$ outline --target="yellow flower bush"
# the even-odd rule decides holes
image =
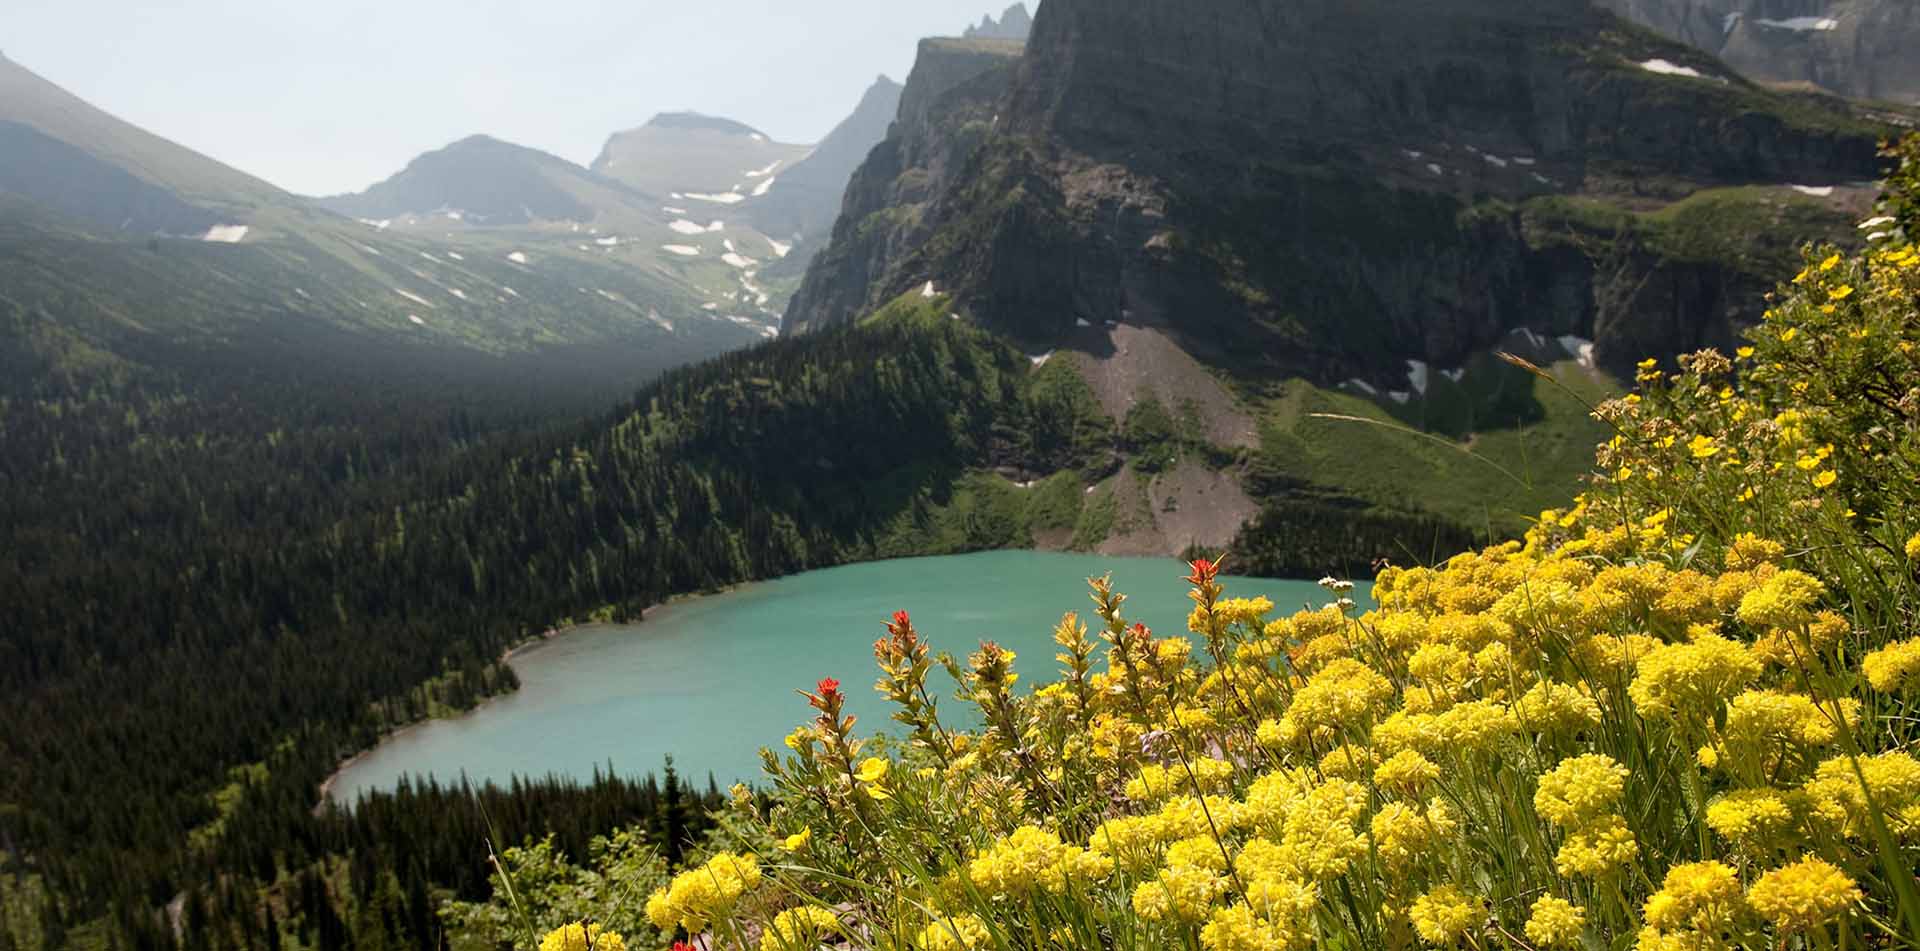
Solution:
[[[540,951],[626,951],[626,946],[622,935],[616,932],[603,931],[598,925],[574,923],[555,929],[547,934],[540,943]]]
[[[1920,637],[1920,254],[1897,228],[1859,252],[1815,251],[1733,357],[1709,350],[1681,357],[1677,373],[1643,363],[1634,393],[1594,408],[1614,430],[1582,495],[1537,517],[1523,537],[1425,566],[1383,568],[1368,591],[1328,578],[1325,603],[1287,615],[1265,599],[1228,598],[1217,562],[1193,561],[1187,636],[1163,637],[1129,619],[1108,578],[1091,579],[1092,613],[1064,617],[1054,631],[1057,666],[1029,691],[1011,653],[990,643],[963,659],[933,653],[903,611],[874,650],[898,740],[857,736],[835,679],[805,694],[816,716],[764,758],[770,795],[735,805],[740,848],[788,840],[782,863],[762,868],[750,853],[719,853],[679,875],[646,904],[653,922],[734,946],[785,948],[790,932],[886,951],[1051,947],[1286,951],[1308,948],[1628,948],[1650,951],[1891,946],[1888,936],[1920,934]]]

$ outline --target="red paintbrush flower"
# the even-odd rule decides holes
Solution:
[[[1212,583],[1218,575],[1218,564],[1206,558],[1197,558],[1190,562],[1192,574],[1184,579],[1191,584],[1200,585]]]
[[[836,679],[831,677],[826,677],[818,681],[817,689],[821,697],[825,698],[829,697],[838,692],[841,683]]]

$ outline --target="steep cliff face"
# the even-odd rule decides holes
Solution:
[[[1438,0],[1413,7],[1395,0],[1215,0],[1204,5],[1153,0],[1050,0],[1018,64],[984,71],[969,85],[907,93],[896,132],[855,179],[832,248],[816,262],[786,318],[789,333],[847,321],[928,280],[954,295],[969,316],[1040,346],[1106,321],[1161,326],[1202,359],[1268,374],[1391,382],[1410,359],[1448,367],[1517,328],[1596,339],[1599,358],[1614,365],[1725,338],[1773,275],[1789,242],[1773,240],[1768,221],[1842,231],[1852,184],[1873,178],[1875,130],[1834,101],[1764,92],[1713,59],[1620,21],[1580,0]],[[1708,241],[1664,208],[1704,191],[1718,224],[1737,228],[1745,243]],[[1581,195],[1573,210],[1536,207]],[[1785,186],[1816,186],[1818,200]]]
[[[1920,7],[1908,0],[1599,0],[1603,6],[1664,34],[1718,56],[1749,78],[1766,82],[1807,83],[1846,96],[1913,103],[1920,100]]]
[[[751,208],[755,224],[766,234],[799,242],[806,253],[825,243],[837,216],[848,181],[876,144],[884,140],[898,109],[903,90],[902,85],[883,75],[866,91],[853,113],[833,130],[806,157],[779,173],[778,186]]]
[[[831,242],[814,260],[787,315],[786,332],[802,332],[866,313],[892,297],[879,297],[879,289],[898,280],[896,264],[932,237],[925,218],[928,207],[957,176],[956,170],[989,138],[999,103],[1006,93],[1022,46],[1017,42],[973,39],[931,39],[922,42],[914,68],[901,95],[897,117],[887,138],[874,149],[848,184]]]

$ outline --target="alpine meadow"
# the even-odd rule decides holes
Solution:
[[[563,0],[541,7],[185,2],[159,15],[126,2],[26,1],[0,22],[0,626],[0,951],[1920,951],[1920,10],[1905,0],[1057,0],[990,11],[955,0],[705,8]]]

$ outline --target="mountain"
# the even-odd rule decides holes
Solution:
[[[659,114],[641,127],[613,134],[591,166],[594,172],[652,196],[696,208],[720,208],[740,204],[761,189],[769,189],[782,171],[807,155],[809,147],[773,142],[768,136],[744,124],[732,120],[687,112]]]
[[[777,187],[750,207],[754,218],[764,232],[817,247],[825,242],[838,215],[848,182],[873,148],[885,139],[899,105],[904,86],[883,75],[866,90],[852,114],[835,127],[809,154],[778,175]]]
[[[213,217],[236,221],[263,207],[290,205],[295,199],[271,185],[112,117],[0,54],[0,154],[8,159],[0,168],[0,188],[116,230],[137,233],[177,230],[180,234]]]
[[[39,369],[4,381],[7,391],[28,391],[54,377],[84,378],[112,365],[204,382],[215,365],[262,377],[453,380],[485,387],[540,385],[602,400],[671,365],[723,352],[772,332],[772,320],[705,310],[698,290],[671,270],[629,267],[598,239],[537,245],[530,234],[455,232],[447,218],[411,233],[350,220],[111,116],[10,61],[0,60],[0,363]],[[359,200],[361,210],[469,203],[488,215],[561,212],[592,201],[664,232],[660,215],[627,190],[551,157],[476,139],[445,150]],[[570,373],[502,376],[501,361],[572,369]]]
[[[556,156],[478,134],[419,157],[399,173],[361,193],[320,199],[318,205],[352,218],[383,220],[438,217],[444,221],[474,226],[527,225],[539,222],[606,224],[661,223],[659,207],[650,198]]]
[[[1391,2],[1230,3],[1199,19],[1177,4],[1124,3],[1096,16],[1084,0],[1059,0],[1044,7],[1025,51],[941,41],[924,45],[893,135],[857,175],[832,245],[815,263],[787,314],[788,333],[846,322],[931,279],[975,318],[1038,345],[1072,340],[1081,323],[1162,327],[1190,352],[1252,360],[1266,372],[1403,389],[1406,360],[1450,368],[1517,329],[1587,338],[1610,367],[1727,338],[1732,314],[1758,307],[1757,249],[1685,248],[1685,217],[1823,218],[1838,234],[1876,172],[1876,127],[1834,100],[1769,93],[1733,76],[1723,64],[1572,0],[1432,3],[1416,15]],[[1621,238],[1609,217],[1632,224],[1634,293],[1577,250],[1592,225]],[[1167,55],[1141,59],[1139,41],[1150,35]],[[1669,326],[1675,313],[1700,315],[1692,326]]]
[[[1749,79],[1775,83],[1804,83],[1844,96],[1909,103],[1920,102],[1920,55],[1920,7],[1906,0],[1599,0],[1603,6],[1670,37],[1717,56]]]
[[[1009,7],[997,22],[991,15],[985,16],[980,24],[968,28],[963,34],[963,38],[1001,39],[1025,42],[1032,28],[1032,19],[1024,2]]]
[[[1328,425],[1314,414],[1364,416],[1458,438],[1537,486],[1577,477],[1598,434],[1582,408],[1491,355],[1518,353],[1600,399],[1642,358],[1730,344],[1807,238],[1859,241],[1852,224],[1869,213],[1880,125],[1833,97],[1765,91],[1714,59],[1575,0],[1444,0],[1415,7],[1387,0],[1228,0],[1202,5],[1134,0],[1052,0],[1041,9],[1028,43],[945,38],[923,42],[891,134],[855,175],[831,243],[813,262],[782,324],[789,336],[852,325],[903,300],[930,299],[1016,343],[1039,366],[1069,368],[1097,397],[1128,466],[1087,486],[1117,507],[1116,529],[1088,547],[1118,553],[1167,553],[1195,540],[1245,551],[1299,551],[1276,541],[1335,510],[1353,521],[1435,517],[1457,532],[1513,529],[1532,498],[1441,449],[1434,457],[1379,428]]]

